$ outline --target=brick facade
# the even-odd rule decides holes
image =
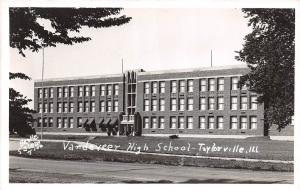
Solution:
[[[120,135],[131,134],[139,135],[156,134],[183,134],[234,135],[263,136],[264,132],[263,125],[263,105],[257,105],[251,101],[257,96],[246,89],[232,88],[239,77],[248,72],[246,67],[236,66],[238,67],[231,67],[211,68],[187,70],[167,71],[145,72],[142,70],[132,71],[128,71],[123,74],[78,78],[52,79],[35,82],[34,97],[34,109],[37,111],[43,100],[48,105],[47,112],[42,114],[46,121],[42,131],[51,132],[86,132],[86,128],[82,126],[78,123],[79,119],[91,121],[94,119],[96,126],[96,132],[100,132],[104,125],[104,121],[110,118],[110,122],[117,118],[117,123],[112,123]],[[79,97],[79,89],[81,85],[84,93],[85,88],[89,88],[89,95],[85,96]],[[70,91],[70,87],[74,88],[73,97],[68,94],[64,98],[64,87]],[[59,129],[58,124],[59,117],[61,122],[72,120],[73,126],[63,124]],[[80,113],[78,107],[81,101],[83,107],[89,104],[89,110],[84,110]],[[42,88],[48,90],[47,97],[38,97]],[[64,105],[70,106],[70,102],[73,106],[74,110],[70,114],[70,108],[64,113]],[[205,101],[206,110],[201,110],[200,106],[201,101]],[[101,113],[100,106],[103,101],[105,105],[105,111]],[[105,86],[105,95],[101,95],[101,86]],[[108,95],[108,86],[112,86],[112,95]],[[33,124],[37,131],[41,130],[37,122]],[[49,113],[50,103],[53,103],[53,113]],[[62,113],[58,113],[58,106],[60,102],[62,107]],[[62,89],[62,97],[58,97],[58,88]],[[114,94],[115,85],[118,85],[118,95]],[[171,92],[172,84],[176,86],[176,92]],[[34,118],[41,119],[41,113],[37,113]],[[50,89],[53,89],[53,97],[49,97],[50,93]],[[108,103],[112,107],[112,111],[108,112]],[[91,88],[95,89],[94,96],[92,96]],[[171,110],[172,105],[172,101],[176,110]],[[113,109],[116,102],[118,109]],[[93,103],[95,110],[90,108]],[[52,128],[49,119],[53,121]],[[206,84],[206,90],[202,87]],[[172,125],[171,120],[176,122]],[[290,131],[284,134],[291,134]]]

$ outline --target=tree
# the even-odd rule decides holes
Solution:
[[[241,77],[240,85],[246,84],[250,90],[258,94],[258,103],[264,104],[265,113],[264,117],[265,129],[265,135],[268,135],[268,130],[271,125],[274,124],[278,125],[278,129],[279,131],[286,126],[291,123],[292,116],[294,115],[294,77],[295,73],[294,69],[295,63],[295,9],[241,9],[245,14],[245,18],[249,18],[248,26],[252,27],[253,31],[244,37],[243,49],[237,52],[238,54],[236,59],[247,63],[247,64],[250,69],[249,73]]]
[[[32,114],[36,112],[35,111],[25,106],[32,100],[28,99],[25,95],[25,97],[19,92],[13,89],[14,88],[9,88],[9,116],[10,114],[9,121],[9,130],[10,134],[14,134],[15,132],[21,136],[24,136],[28,134],[35,134],[35,131],[32,129],[31,124],[34,120]],[[9,73],[9,78],[12,79],[17,79],[32,80],[28,76],[22,73]]]
[[[55,47],[58,43],[72,45],[75,43],[80,43],[91,40],[91,37],[77,36],[73,36],[72,33],[79,33],[82,26],[98,28],[117,26],[127,23],[131,20],[131,17],[126,17],[125,15],[119,16],[121,8],[49,8],[9,8],[10,28],[10,47],[18,49],[21,55],[25,56],[24,51],[26,49],[36,52],[43,47]],[[41,23],[41,19],[49,21],[51,26],[51,30],[47,30]]]
[[[54,47],[58,44],[62,44],[71,45],[84,42],[91,40],[91,37],[78,36],[74,36],[74,34],[79,33],[82,27],[87,27],[102,28],[122,25],[130,21],[132,17],[126,17],[125,15],[119,16],[121,8],[42,8],[9,8],[10,30],[10,47],[17,48],[20,54],[25,57],[24,50],[30,50],[33,52],[38,52],[41,48],[48,47]],[[34,133],[30,125],[34,120],[32,114],[36,112],[25,106],[31,101],[31,100],[12,88],[9,89],[10,112],[9,125],[10,133],[16,132],[20,135],[25,136],[23,135]],[[10,73],[10,79],[20,78],[18,79],[30,80],[30,77],[22,73]],[[50,27],[44,27],[42,23],[44,23],[48,21]]]

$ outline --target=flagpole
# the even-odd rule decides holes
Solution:
[[[42,47],[42,83],[41,81],[42,89],[42,105],[41,120],[41,141],[43,138],[43,123],[44,125],[43,119],[44,103],[44,90],[43,86],[44,70],[44,47]]]

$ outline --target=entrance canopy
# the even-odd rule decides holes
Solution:
[[[88,122],[88,118],[83,118],[82,123],[81,121],[81,125],[83,125],[83,126]]]
[[[112,126],[117,124],[117,118],[113,118],[111,122],[110,121],[110,125],[112,125]]]
[[[99,126],[104,122],[104,119],[102,118],[101,117],[97,123]]]
[[[104,125],[108,125],[111,120],[110,118],[106,118],[103,124]]]
[[[95,121],[94,118],[91,118],[89,119],[87,124],[90,125]]]

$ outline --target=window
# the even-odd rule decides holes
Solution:
[[[84,112],[89,112],[89,102],[87,101],[85,102],[84,103]]]
[[[193,109],[193,98],[188,98],[187,101],[187,109],[188,111],[192,111]]]
[[[72,86],[70,87],[69,88],[69,93],[70,97],[74,97],[74,87]]]
[[[83,102],[78,102],[78,112],[83,112]]]
[[[84,86],[84,96],[89,96],[89,86]]]
[[[68,97],[68,87],[63,87],[63,91],[64,97]]]
[[[43,127],[47,127],[47,121],[48,119],[47,118],[43,118]]]
[[[247,110],[247,109],[248,105],[247,107],[248,102],[247,97],[241,97],[241,110]]]
[[[43,95],[42,90],[40,87],[38,90],[38,98],[42,98]]]
[[[95,103],[96,102],[92,101],[90,103],[90,110],[91,112],[95,112]]]
[[[49,97],[52,98],[53,98],[54,91],[53,88],[49,88],[50,93],[49,91]]]
[[[224,119],[223,121],[223,116],[218,116],[217,119],[217,129],[223,129],[223,125]]]
[[[199,128],[201,129],[205,129],[206,127],[205,116],[200,116],[199,119],[199,125],[200,123]]]
[[[241,89],[242,90],[248,90],[248,88],[246,84],[244,84]]]
[[[96,94],[96,93],[95,90],[96,92],[95,85],[92,85],[91,88],[91,96],[95,96]]]
[[[144,126],[143,124],[144,127],[142,128],[147,129],[149,128],[149,118],[148,117],[144,117]]]
[[[38,113],[42,113],[42,104],[40,103],[38,103],[38,107],[37,110],[38,108]]]
[[[107,85],[107,94],[108,96],[112,95],[112,85],[108,84],[110,85]]]
[[[60,128],[62,127],[62,119],[61,118],[57,118],[57,127]]]
[[[231,97],[231,110],[237,110],[237,97]]]
[[[171,81],[171,93],[176,93],[177,91],[177,82],[175,81]]]
[[[51,116],[48,120],[48,127],[53,127],[53,118]]]
[[[157,92],[158,89],[158,85],[157,82],[152,82],[152,94],[157,94],[158,90]]]
[[[119,95],[119,86],[120,85],[116,84],[114,86],[114,95]]]
[[[62,113],[62,104],[63,103],[59,102],[57,104],[57,111],[58,113]]]
[[[44,107],[43,107],[44,109],[44,113],[47,113],[48,111],[48,104],[46,103],[44,103]]]
[[[105,96],[105,85],[100,85],[100,96]]]
[[[207,91],[206,79],[200,79],[200,91],[202,92]]]
[[[224,78],[218,78],[218,91],[224,91]]]
[[[214,129],[214,116],[209,116],[208,119],[208,128],[210,129]]]
[[[250,109],[253,110],[257,110],[257,97],[255,96],[251,96],[250,99],[251,103],[250,101]]]
[[[178,119],[179,128],[178,126],[179,129],[184,129],[185,128],[184,125],[184,117],[183,116],[179,116]]]
[[[175,98],[171,98],[171,111],[176,111],[177,109],[177,102]]]
[[[41,127],[41,122],[42,122],[41,118],[38,118],[37,126],[40,127]]]
[[[63,118],[63,126],[64,128],[68,128],[68,118]]]
[[[184,93],[185,91],[185,81],[184,80],[180,80],[179,83],[179,91],[180,93]]]
[[[214,97],[210,97],[208,98],[209,106],[209,110],[214,110],[215,100],[215,98]]]
[[[100,101],[100,112],[105,112],[105,102],[104,101]]]
[[[231,80],[231,90],[238,90],[238,77],[232,77]]]
[[[57,95],[60,99],[62,96],[62,88],[60,87],[57,88],[58,92],[57,90]]]
[[[230,128],[233,129],[237,129],[238,124],[237,117],[236,116],[232,116],[231,118],[230,116]]]
[[[43,118],[43,122],[42,127],[47,127],[47,118]]]
[[[152,106],[151,104],[152,109],[150,110],[154,111],[157,111],[157,100],[153,99],[152,100]]]
[[[46,103],[44,103],[43,112],[46,113],[48,112],[48,104]]]
[[[112,110],[112,102],[111,101],[107,101],[107,112],[111,112]]]
[[[50,102],[49,105],[49,112],[52,113],[53,113],[53,102]]]
[[[193,117],[192,116],[188,116],[187,119],[187,129],[193,129]]]
[[[171,118],[170,116],[170,128],[172,129],[176,129],[176,117],[172,116]]]
[[[188,80],[187,83],[188,87],[187,85],[187,91],[189,92],[193,92],[193,80]]]
[[[118,100],[115,100],[114,103],[114,112],[118,112]]]
[[[200,110],[206,110],[206,98],[202,97],[200,99]]]
[[[82,127],[82,119],[83,118],[79,117],[77,119],[77,126],[78,128]]]
[[[185,109],[185,99],[183,98],[179,98],[179,111],[184,111]]]
[[[247,117],[245,116],[241,116],[240,119],[240,128],[243,129],[247,129]]]
[[[159,117],[159,129],[164,129],[165,127],[165,118],[163,117]]]
[[[147,98],[145,101],[144,99],[144,111],[150,111],[150,102]]]
[[[165,94],[165,81],[164,83],[163,81],[159,83],[159,90],[160,88],[159,92],[163,94],[164,92]]]
[[[218,110],[224,110],[224,97],[218,97]]]
[[[81,97],[83,96],[83,88],[84,87],[80,86],[78,88],[78,96]]]
[[[69,104],[69,112],[72,113],[74,112],[74,104],[75,103],[71,102]]]
[[[48,89],[45,88],[44,91],[44,98],[47,98],[48,96]]]
[[[149,82],[145,82],[144,85],[144,94],[149,94],[150,92],[150,86]]]
[[[215,91],[215,79],[211,79],[213,78],[209,79],[208,78],[209,84],[209,89],[207,90],[211,91]]]
[[[255,116],[251,116],[250,119],[250,129],[257,129],[257,117]]]
[[[160,99],[159,102],[159,111],[165,111],[165,100],[164,99]]]
[[[156,117],[152,117],[151,120],[151,127],[152,129],[156,129],[157,127],[157,118]]]
[[[65,102],[63,104],[63,112],[66,113],[68,112],[68,104],[69,103]]]
[[[73,128],[74,126],[74,119],[73,118],[69,118],[69,128]]]

